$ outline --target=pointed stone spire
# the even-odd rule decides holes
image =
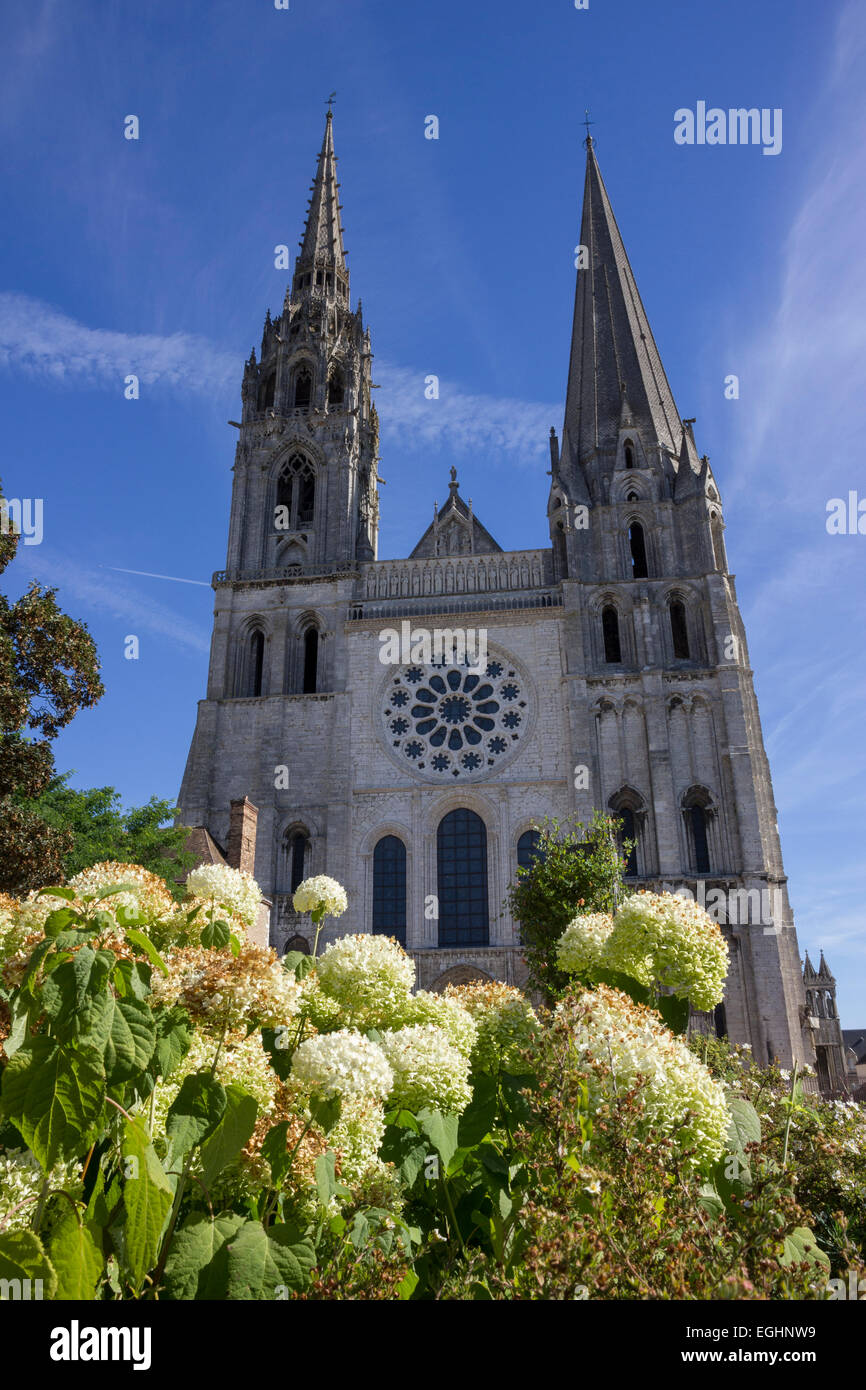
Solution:
[[[301,249],[296,261],[295,278],[302,271],[337,271],[348,282],[341,220],[333,136],[333,114],[329,109],[320,153],[303,237],[300,244]]]
[[[599,447],[614,447],[625,401],[631,418],[648,449],[658,441],[675,456],[679,453],[683,428],[598,166],[592,138],[588,136],[586,170],[580,244],[587,251],[587,266],[578,269],[562,451],[574,471]]]
[[[804,972],[804,978],[814,980],[816,973],[810,959],[809,954],[807,949],[805,957]]]

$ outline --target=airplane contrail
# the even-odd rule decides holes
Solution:
[[[191,579],[148,572],[139,571],[120,567],[100,566],[100,568],[104,568],[116,572],[126,573],[143,577],[150,577],[196,585],[210,588],[211,584],[207,582]]]

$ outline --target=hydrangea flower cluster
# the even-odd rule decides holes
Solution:
[[[225,1036],[219,1051],[215,1077],[224,1086],[235,1083],[251,1093],[257,1101],[260,1118],[271,1115],[274,1110],[280,1084],[263,1047],[260,1033],[236,1033]],[[213,1038],[197,1031],[193,1035],[189,1051],[169,1077],[158,1084],[155,1101],[153,1132],[155,1136],[164,1134],[167,1114],[186,1077],[204,1069],[210,1070],[216,1053],[216,1044]]]
[[[453,1046],[466,1057],[471,1057],[476,1043],[477,1029],[473,1018],[456,995],[433,993],[419,990],[416,994],[409,997],[408,1006],[402,1021],[403,1025],[430,1024],[440,1028]]]
[[[340,1004],[346,1023],[360,1028],[387,1027],[401,1023],[407,1008],[407,999],[415,977],[415,964],[400,945],[391,938],[373,934],[348,935],[331,944],[317,961],[317,974],[322,990]]]
[[[341,1181],[353,1187],[369,1180],[373,1173],[385,1167],[377,1155],[386,1127],[384,1105],[373,1097],[351,1095],[344,1099],[339,1120],[327,1137],[328,1147],[334,1150],[338,1157]]]
[[[557,944],[557,963],[561,969],[569,973],[579,973],[603,962],[613,927],[613,917],[607,913],[586,913],[577,915],[567,928]]]
[[[433,1023],[405,1027],[382,1034],[381,1047],[395,1075],[388,1103],[416,1112],[425,1107],[461,1114],[471,1099],[472,1090],[469,1084],[469,1058],[450,1043],[443,1030]]]
[[[626,994],[602,984],[595,989],[561,1001],[556,1010],[556,1023],[567,1031],[570,1044],[589,1083],[590,1103],[594,1107],[638,1083],[637,1099],[642,1111],[642,1132],[655,1139],[670,1135],[682,1150],[691,1152],[689,1165],[704,1170],[723,1154],[730,1119],[723,1087],[681,1039],[671,1034],[654,1011],[633,1002]]]
[[[167,959],[169,976],[153,972],[151,1001],[156,1004],[179,1004],[186,1008],[192,1017],[210,1029],[233,1029],[245,1026],[274,1027],[288,1024],[300,1011],[300,988],[293,976],[284,970],[273,949],[245,944],[236,957],[229,952],[193,948],[179,951]]]
[[[292,1063],[292,1075],[308,1093],[315,1091],[325,1096],[358,1096],[381,1100],[389,1094],[394,1078],[382,1047],[356,1030],[341,1030],[307,1039],[295,1051]]]
[[[4,1218],[3,1231],[23,1230],[31,1225],[34,1211],[34,1201],[42,1190],[45,1177],[37,1159],[28,1148],[0,1150],[0,1218]],[[52,1187],[65,1188],[74,1192],[79,1180],[79,1166],[74,1162],[57,1165],[47,1177]],[[25,1202],[16,1212],[12,1210]]]
[[[446,997],[459,1004],[474,1019],[477,1037],[471,1060],[475,1070],[495,1074],[503,1071],[519,1074],[526,1069],[525,1052],[533,1047],[538,1037],[539,1023],[531,1004],[518,989],[497,981],[479,981],[463,985],[447,987]]]
[[[189,897],[215,903],[240,919],[248,930],[255,925],[261,902],[261,892],[255,879],[251,874],[224,864],[201,865],[192,870],[186,878],[186,890]]]
[[[681,997],[687,997],[696,1009],[709,1010],[722,1002],[728,965],[728,948],[719,927],[700,905],[691,900],[669,894],[639,893],[626,898],[617,913],[607,945],[606,956],[612,967],[621,970],[647,985],[657,981]]]
[[[297,912],[307,913],[319,912],[323,915],[338,917],[346,911],[348,904],[345,889],[335,880],[325,875],[319,875],[304,880],[293,894],[293,906]]]

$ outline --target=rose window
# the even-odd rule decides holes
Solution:
[[[499,660],[491,660],[482,671],[466,666],[409,666],[393,676],[384,689],[382,705],[383,730],[390,751],[401,763],[435,781],[488,774],[515,749],[528,724],[528,693],[523,675]]]

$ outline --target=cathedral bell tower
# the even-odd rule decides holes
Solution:
[[[371,347],[369,330],[364,327],[360,302],[353,312],[341,221],[333,135],[333,115],[329,109],[300,248],[280,317],[266,316],[259,356],[253,351],[245,366],[242,388],[243,407],[237,451],[226,572],[237,574],[278,571],[299,565],[351,569],[356,562],[376,558],[378,519],[377,476],[378,420],[371,398]]]

